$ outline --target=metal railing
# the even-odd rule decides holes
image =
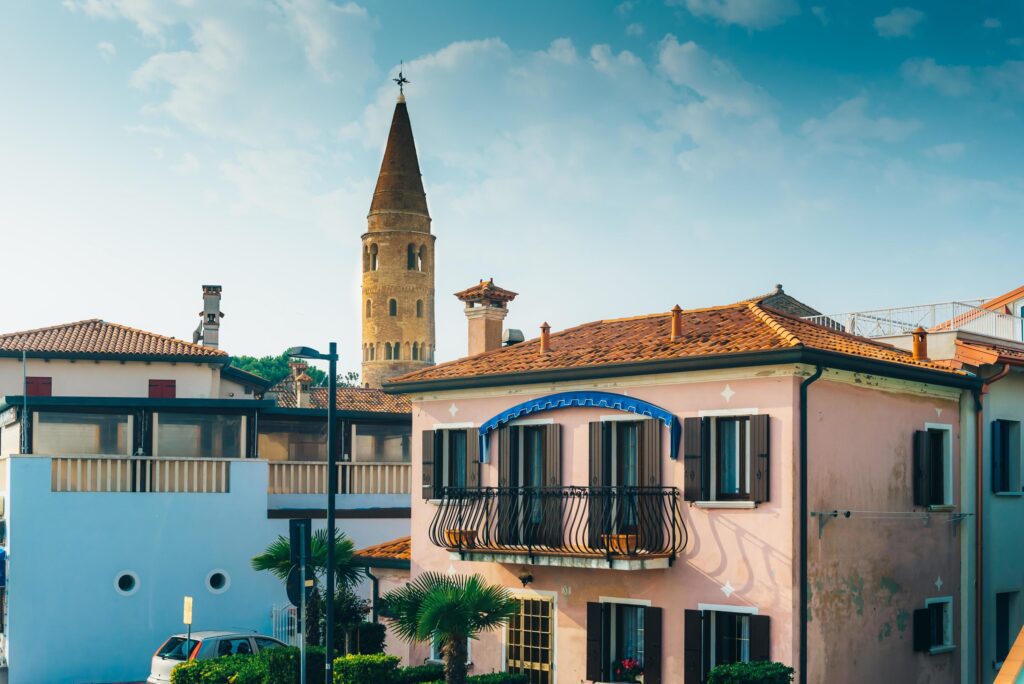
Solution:
[[[230,464],[234,459],[131,457],[107,456],[62,456],[51,458],[51,492],[206,493],[229,493],[229,478]]]
[[[411,468],[410,463],[373,462],[344,462],[337,464],[338,492],[342,494],[410,494],[410,474]],[[327,494],[327,463],[310,461],[270,461],[269,466],[269,483],[268,490],[270,494]]]
[[[993,337],[1018,341],[1024,340],[1024,318],[978,307],[984,300],[971,300],[964,302],[953,302],[827,315],[804,317],[810,322],[864,337],[882,337],[908,334],[919,326],[930,332],[965,331]]]
[[[507,488],[445,489],[430,526],[429,537],[434,545],[462,552],[480,551],[588,557],[625,558],[676,557],[687,544],[687,532],[681,516],[678,488],[670,487],[592,487],[570,486],[547,488]]]

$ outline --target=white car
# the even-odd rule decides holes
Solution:
[[[171,673],[175,666],[189,660],[205,660],[227,655],[251,654],[268,649],[286,647],[284,643],[273,638],[260,635],[226,631],[199,631],[191,633],[191,641],[185,633],[173,635],[167,639],[153,655],[150,676],[146,679],[147,684],[168,684],[171,680]]]

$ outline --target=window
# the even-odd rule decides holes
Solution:
[[[741,501],[753,503],[767,501],[769,492],[769,415],[734,415],[730,416],[712,416],[684,419],[683,447],[684,451],[685,473],[684,491],[686,500],[702,502],[720,502]]]
[[[417,255],[417,270],[423,271],[424,267],[426,250],[425,246],[420,246]]]
[[[396,341],[393,345],[392,350],[393,348],[393,360],[400,360],[401,356],[400,352],[401,348],[400,343]]]
[[[1017,634],[1016,616],[1015,612],[1017,592],[996,593],[995,619],[996,625],[996,651],[995,658],[997,665],[1002,663],[1008,656],[1013,639],[1013,635]]]
[[[201,643],[195,640],[186,640],[186,638],[176,636],[170,638],[161,646],[156,655],[165,659],[179,661],[185,661],[196,647]]]
[[[392,360],[392,348],[390,342],[385,342],[385,353],[384,360]]]
[[[172,379],[149,379],[149,398],[176,398],[176,381]]]
[[[372,302],[368,298],[365,305],[365,317],[369,320],[372,316]]]
[[[915,431],[913,442],[913,489],[914,505],[925,506],[949,506],[953,504],[952,485],[951,426],[938,426],[928,425],[925,430]]]
[[[411,356],[412,360],[419,360],[419,346],[417,342],[414,342],[412,346],[412,352]]]
[[[423,300],[416,300],[416,318],[423,318]]]
[[[284,648],[286,644],[283,644],[277,640],[265,637],[255,637],[254,639],[259,651],[278,648]]]
[[[389,312],[389,316],[397,316],[397,301],[394,299],[390,299],[388,304]]]
[[[925,600],[925,608],[913,611],[913,640],[914,650],[919,652],[940,653],[949,651],[953,649],[953,630],[952,597],[942,597]]]
[[[602,602],[587,604],[587,678],[594,681],[609,682],[635,681],[633,675],[643,672],[645,682],[660,683],[662,609],[630,603]]]
[[[506,670],[511,673],[519,673],[526,676],[528,684],[550,684],[553,658],[554,635],[553,600],[549,598],[523,598],[518,601],[519,608],[508,624],[505,653]]]
[[[437,499],[443,497],[444,487],[457,488],[474,488],[479,486],[479,443],[475,429],[440,429],[432,431],[424,431],[422,450],[423,486],[422,494],[424,499]]]
[[[759,615],[745,609],[726,606],[716,606],[698,610],[685,610],[684,615],[684,669],[686,682],[703,682],[712,668],[718,665],[740,662],[766,661],[770,659],[770,621],[768,616]]]
[[[372,344],[369,347],[369,358],[371,361],[376,360],[377,353],[376,350],[376,345]]]
[[[366,424],[355,424],[353,428],[353,461],[360,462],[387,462],[406,463],[410,462],[410,452],[411,430],[410,425]]]
[[[314,421],[296,420],[261,419],[258,425],[258,442],[260,458],[270,461],[326,461],[326,424],[321,420]]]
[[[991,454],[992,458],[992,491],[1000,493],[1021,491],[1020,474],[1020,452],[1021,446],[1020,421],[996,420],[992,422]]]
[[[25,377],[25,392],[26,396],[52,396],[52,377],[31,376]]]
[[[125,414],[61,412],[40,411],[35,413],[32,448],[34,453],[56,455],[68,454],[85,455],[131,455],[132,418]]]
[[[224,415],[177,413],[161,413],[156,416],[156,455],[170,457],[200,458],[204,457],[221,458],[237,458],[242,456],[243,415]]]
[[[374,271],[378,271],[378,246],[374,243],[370,248],[370,270]]]
[[[430,648],[430,653],[429,660],[436,662],[443,662],[444,658],[442,646],[440,638],[435,636],[431,641]],[[467,638],[466,641],[466,665],[471,665],[471,639]]]
[[[221,594],[227,591],[230,587],[230,576],[223,570],[215,570],[208,574],[206,581],[208,590],[213,594]]]
[[[229,655],[244,655],[251,654],[253,651],[250,641],[246,636],[241,638],[223,638],[219,640],[216,653],[217,657]]]
[[[417,270],[417,262],[418,260],[415,245],[409,244],[407,248],[407,270]]]
[[[498,486],[503,492],[498,511],[498,536],[501,544],[527,544],[559,547],[563,544],[562,503],[559,490],[542,492],[542,488],[554,489],[561,486],[561,463],[560,424],[532,424],[511,424],[500,430],[498,438]]]

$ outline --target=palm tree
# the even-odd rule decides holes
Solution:
[[[518,611],[518,602],[506,588],[487,584],[480,575],[464,576],[427,572],[400,588],[387,593],[383,598],[383,613],[399,637],[407,641],[425,642],[437,639],[440,643],[445,664],[446,683],[451,684],[465,684],[466,677],[467,640],[506,624]]]

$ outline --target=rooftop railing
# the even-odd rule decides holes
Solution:
[[[570,487],[545,488],[504,488],[445,489],[430,527],[429,536],[433,544],[454,551],[535,556],[563,556],[606,559],[675,559],[686,545],[687,533],[680,514],[678,489],[671,487]]]
[[[919,326],[930,332],[966,331],[992,337],[1016,341],[1024,341],[1024,318],[979,307],[984,300],[970,300],[962,302],[951,302],[846,313],[804,317],[807,321],[860,336],[873,338],[909,334]]]
[[[410,464],[398,462],[342,462],[337,464],[338,492],[342,494],[409,494],[411,490],[410,484]],[[327,494],[327,463],[314,461],[270,461],[269,466],[269,494]]]

